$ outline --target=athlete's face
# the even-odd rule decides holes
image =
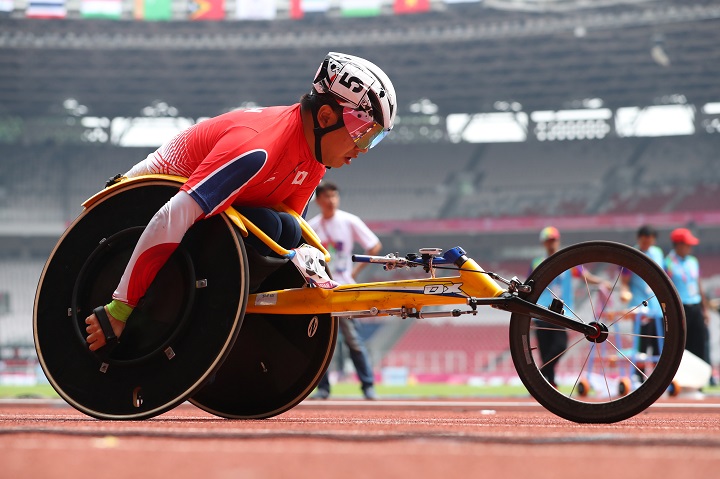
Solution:
[[[322,156],[322,161],[324,165],[334,168],[339,168],[346,164],[348,165],[359,155],[368,151],[368,149],[359,149],[346,128],[339,128],[324,135],[321,140]],[[340,117],[329,106],[325,105],[318,111],[318,119],[321,126],[326,127],[336,124]]]

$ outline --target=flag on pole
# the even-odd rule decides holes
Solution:
[[[172,13],[172,0],[135,0],[134,18],[142,20],[170,20]]]
[[[303,12],[301,6],[301,0],[290,0],[290,17],[293,19],[299,19],[303,18]]]
[[[394,0],[393,10],[395,14],[406,14],[419,13],[426,12],[430,10],[430,4],[429,0]]]
[[[306,13],[324,13],[328,11],[330,7],[330,0],[290,0],[290,17],[294,19],[302,19]]]
[[[66,18],[66,9],[65,0],[29,0],[26,12],[26,16],[30,18]]]
[[[361,17],[376,16],[380,14],[382,4],[382,0],[341,0],[340,6],[341,14],[347,17]]]
[[[191,20],[221,20],[225,18],[225,9],[224,0],[190,0],[189,2],[190,16]]]
[[[87,18],[95,18],[118,19],[122,17],[122,4],[121,0],[82,0],[80,11],[82,17]]]
[[[306,13],[323,13],[330,9],[330,0],[301,0],[301,6],[302,10]]]
[[[277,9],[275,0],[236,0],[236,18],[242,20],[271,20],[276,18],[277,13]]]

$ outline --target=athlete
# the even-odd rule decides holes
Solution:
[[[298,212],[303,212],[327,168],[341,168],[380,142],[393,127],[396,110],[396,97],[391,81],[379,67],[364,59],[330,51],[319,68],[310,92],[302,97],[299,104],[230,112],[197,124],[180,133],[126,173],[127,177],[158,173],[189,177],[188,181],[152,218],[140,238],[110,303],[96,309],[86,319],[89,349],[95,351],[109,343],[115,343],[125,327],[125,323],[158,272],[181,241],[186,231],[196,222],[222,212],[230,206],[235,206],[269,236],[286,249],[297,247],[301,236],[299,225],[289,214],[276,212],[270,208],[281,202]],[[261,254],[271,253],[258,238],[248,238]]]

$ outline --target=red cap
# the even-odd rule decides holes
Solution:
[[[699,239],[694,236],[689,229],[685,228],[677,228],[670,233],[670,238],[673,243],[683,243],[689,245],[699,245]]]

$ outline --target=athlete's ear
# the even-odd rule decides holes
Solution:
[[[326,104],[321,106],[318,111],[317,116],[318,122],[321,128],[325,128],[336,124],[338,120],[338,116],[335,112],[331,106]]]

